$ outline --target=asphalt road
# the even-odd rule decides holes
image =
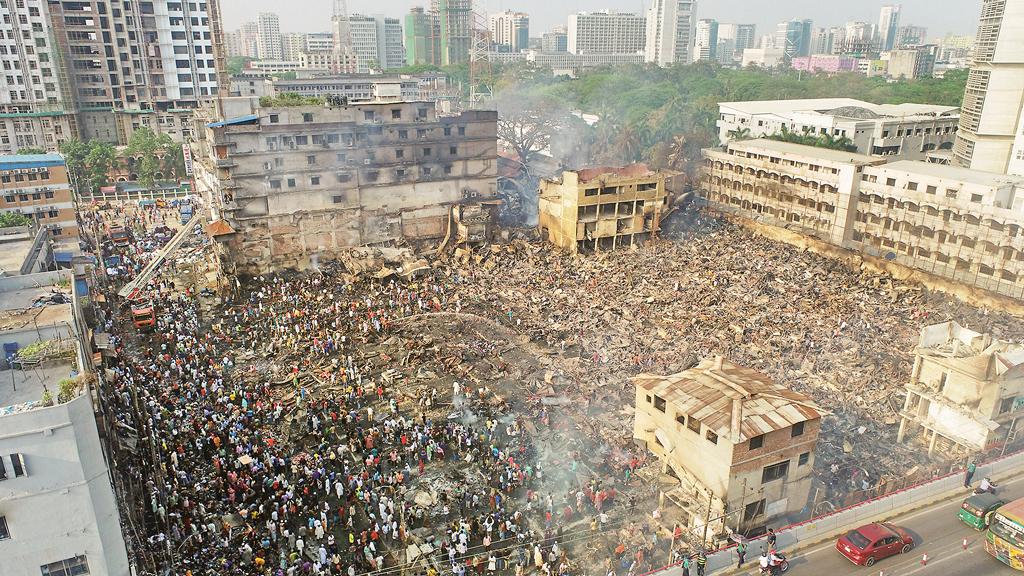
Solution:
[[[984,550],[984,533],[976,531],[958,520],[957,515],[961,499],[894,518],[890,522],[906,529],[913,535],[916,543],[914,550],[905,555],[897,555],[878,562],[871,569],[854,565],[836,550],[834,540],[796,553],[791,556],[790,568],[786,576],[838,576],[843,575],[880,576],[1003,576],[1024,574],[1007,567]],[[1009,500],[1024,497],[1024,476],[1001,483],[999,494]],[[755,556],[747,574],[757,574]],[[924,553],[928,555],[927,565],[920,564]],[[962,547],[966,537],[967,549]]]

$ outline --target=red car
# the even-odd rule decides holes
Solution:
[[[913,537],[903,529],[887,523],[872,523],[848,532],[837,540],[836,547],[840,553],[855,564],[870,567],[877,561],[896,554],[907,553],[914,547]]]

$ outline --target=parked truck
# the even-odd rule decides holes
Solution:
[[[194,213],[194,209],[193,205],[189,202],[184,202],[179,205],[179,211],[180,219],[182,226],[187,225],[192,218]]]

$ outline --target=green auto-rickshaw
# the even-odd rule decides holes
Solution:
[[[995,495],[990,493],[984,493],[970,496],[963,501],[958,514],[960,520],[977,530],[985,530],[989,525],[993,513],[1006,502]]]

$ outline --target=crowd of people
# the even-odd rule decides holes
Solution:
[[[156,328],[139,336],[111,309],[105,326],[117,351],[105,393],[122,425],[143,442],[121,469],[144,479],[145,550],[137,554],[178,574],[273,574],[464,574],[540,572],[547,576],[582,572],[568,553],[573,544],[607,534],[643,543],[609,548],[603,574],[633,574],[656,565],[654,551],[670,545],[643,521],[624,519],[618,488],[630,475],[605,479],[576,474],[575,461],[555,477],[540,461],[527,423],[507,404],[483,389],[458,380],[441,391],[435,384],[412,391],[387,377],[393,361],[364,359],[361,346],[388,339],[401,318],[462,307],[450,298],[450,278],[429,274],[416,280],[347,280],[328,269],[302,275],[275,275],[249,281],[233,302],[204,317],[197,288],[176,283],[170,267],[146,288],[159,313]],[[269,358],[288,367],[275,373],[256,360]]]

